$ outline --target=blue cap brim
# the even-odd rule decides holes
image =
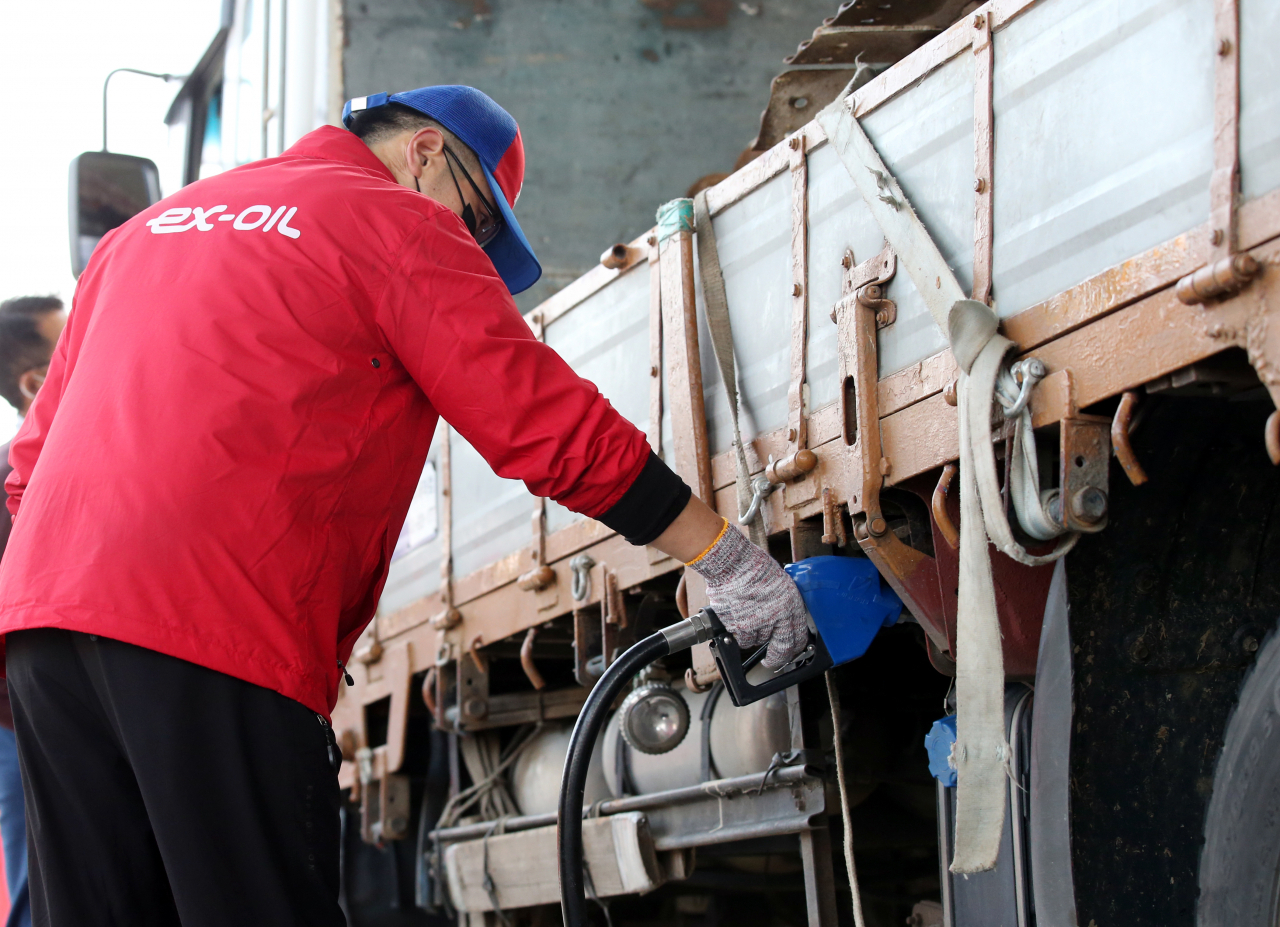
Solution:
[[[483,172],[503,219],[503,226],[499,233],[484,249],[513,296],[531,287],[542,276],[542,268],[517,221],[500,187],[490,171],[482,165]]]

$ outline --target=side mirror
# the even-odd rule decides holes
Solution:
[[[161,199],[158,169],[150,159],[105,152],[84,152],[71,161],[69,183],[69,223],[72,273],[79,278],[99,240],[107,233]]]

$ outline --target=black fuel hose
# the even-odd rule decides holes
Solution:
[[[585,896],[582,826],[584,795],[590,760],[597,740],[606,723],[609,711],[620,693],[638,672],[659,659],[710,638],[712,626],[703,614],[699,614],[653,633],[628,649],[609,666],[589,695],[573,729],[564,768],[558,811],[558,851],[564,927],[588,927],[588,918]]]

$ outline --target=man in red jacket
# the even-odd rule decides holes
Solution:
[[[375,611],[388,563],[440,415],[481,453],[497,473],[689,563],[707,578],[712,602],[743,645],[772,642],[767,664],[780,666],[803,639],[804,605],[780,567],[696,499],[598,392],[530,333],[509,295],[535,282],[541,270],[512,212],[524,177],[523,147],[515,121],[483,93],[466,87],[433,87],[351,101],[343,129],[319,128],[282,155],[192,184],[105,236],[83,275],[45,384],[12,447],[8,490],[14,530],[0,570],[0,617],[27,797],[34,921],[60,927],[100,925],[339,925],[336,749],[327,720],[353,643]]]

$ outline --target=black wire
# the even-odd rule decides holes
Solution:
[[[582,818],[586,780],[592,752],[612,705],[622,690],[638,671],[669,653],[668,641],[661,632],[656,632],[629,648],[609,666],[590,694],[574,726],[564,769],[558,812],[558,846],[564,927],[588,927],[583,861]]]
[[[716,767],[711,754],[711,724],[717,702],[725,687],[722,681],[717,680],[712,686],[703,704],[701,711],[701,781],[706,782],[719,778],[719,773]]]

